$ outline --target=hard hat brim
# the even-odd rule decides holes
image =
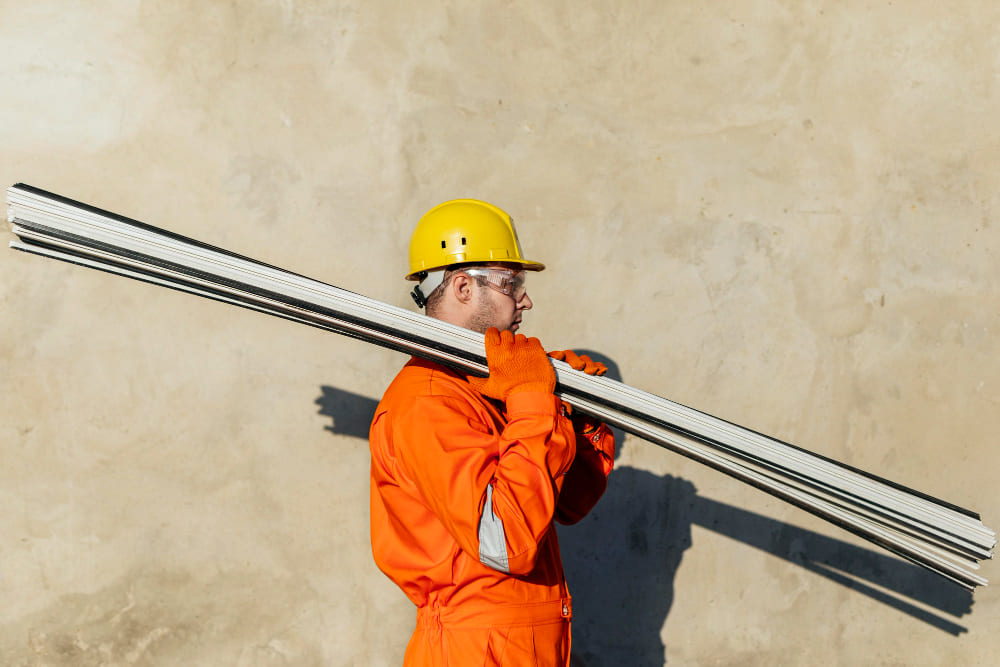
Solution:
[[[540,272],[546,268],[544,264],[540,262],[529,260],[502,260],[500,261],[488,261],[462,262],[426,268],[406,275],[405,279],[411,281],[419,281],[420,274],[431,271],[445,269],[450,269],[454,270],[463,266],[485,266],[493,264],[512,265],[517,266],[523,270]]]

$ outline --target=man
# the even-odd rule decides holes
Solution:
[[[412,358],[391,383],[378,407],[371,426],[371,538],[375,562],[418,607],[417,624],[406,651],[404,665],[569,665],[571,604],[564,577],[553,519],[568,524],[581,520],[603,494],[614,459],[614,440],[608,427],[572,411],[553,394],[556,375],[538,339],[514,333],[533,304],[524,286],[526,272],[545,269],[542,264],[524,259],[510,216],[495,206],[476,200],[454,200],[435,207],[420,220],[411,238],[409,279],[420,281],[413,295],[429,316],[484,333],[489,378],[470,377],[428,361]],[[607,368],[569,350],[551,354],[590,374],[604,373]]]

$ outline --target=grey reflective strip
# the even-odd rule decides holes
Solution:
[[[509,567],[507,555],[505,535],[503,523],[493,512],[492,504],[493,486],[489,484],[486,491],[486,499],[480,520],[478,533],[479,539],[479,558],[484,565],[505,573],[509,573]]]

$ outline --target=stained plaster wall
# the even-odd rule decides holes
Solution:
[[[407,234],[422,211],[447,198],[474,195],[513,212],[526,250],[550,267],[529,283],[535,303],[524,328],[550,346],[599,351],[625,381],[978,510],[998,525],[996,432],[1000,431],[1000,226],[1000,6],[992,2],[450,2],[40,2],[0,2],[0,184],[26,182],[399,305],[408,305],[403,275]],[[365,416],[403,359],[398,354],[231,307],[6,250],[0,257],[0,664],[16,665],[399,665],[413,621],[413,608],[370,562]],[[585,524],[560,532],[576,608],[575,665],[1000,664],[1000,597],[989,587],[974,598],[802,512],[663,450],[628,438],[604,503]]]

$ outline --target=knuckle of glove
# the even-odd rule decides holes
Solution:
[[[553,392],[555,387],[555,373],[548,356],[545,352],[537,338],[526,338],[521,336],[521,354],[519,358],[517,377],[517,391],[543,391],[547,393]]]

